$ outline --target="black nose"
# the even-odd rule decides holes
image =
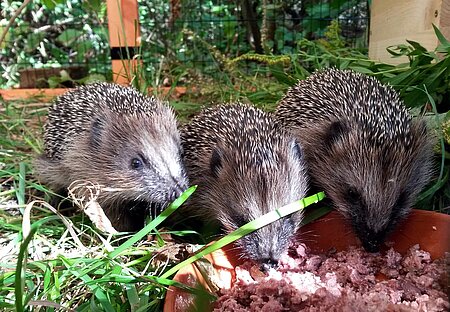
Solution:
[[[278,260],[273,259],[269,258],[265,259],[262,259],[261,262],[260,268],[263,272],[267,272],[271,269],[269,268],[276,268],[278,265]]]
[[[363,246],[365,250],[371,253],[375,253],[380,251],[380,242],[375,240],[369,240],[364,242],[363,241]]]
[[[187,188],[187,186],[178,184],[176,186],[172,188],[168,195],[168,201],[172,202],[173,201],[179,197]]]

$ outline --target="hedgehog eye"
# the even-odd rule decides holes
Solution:
[[[231,218],[233,218],[233,222],[234,221],[236,226],[239,227],[243,226],[244,224],[248,223],[248,220],[245,219],[243,215],[236,214]]]
[[[295,141],[293,143],[293,150],[294,154],[298,159],[302,160],[303,158],[303,152],[301,147],[299,143]]]
[[[347,192],[346,196],[348,201],[355,204],[359,203],[361,200],[361,195],[357,190],[357,189],[353,187],[349,187],[347,190]]]
[[[131,161],[131,168],[135,170],[139,170],[140,169],[143,167],[143,162],[141,160],[137,158],[133,158]]]
[[[219,152],[215,149],[214,149],[212,154],[211,157],[210,163],[210,167],[212,174],[216,177],[218,177],[219,171],[222,167],[221,156]]]

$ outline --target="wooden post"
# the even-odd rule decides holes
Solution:
[[[401,44],[407,44],[406,39],[418,42],[429,50],[434,50],[438,43],[432,24],[436,25],[447,38],[450,39],[450,0],[398,0],[394,1],[386,0],[373,0],[371,7],[371,14],[369,52],[369,57],[384,62],[395,64],[407,62],[407,58],[394,58],[385,50],[389,46]]]
[[[135,59],[135,55],[140,45],[140,35],[138,9],[138,4],[137,0],[107,0],[108,27],[109,29],[109,39],[111,51],[113,77],[113,81],[122,84],[129,84],[136,74],[136,69],[141,65],[140,60]]]

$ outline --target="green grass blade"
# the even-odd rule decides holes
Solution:
[[[313,195],[292,203],[270,212],[248,223],[203,249],[191,257],[176,265],[164,273],[160,278],[167,278],[171,276],[183,267],[193,262],[214,251],[223,247],[248,234],[258,229],[283,217],[303,209],[308,206],[321,200],[325,197],[325,193],[321,192],[320,193]]]
[[[29,235],[27,236],[21,244],[19,251],[17,262],[15,278],[15,304],[17,312],[24,312],[24,296],[25,275],[27,254],[27,250],[28,246],[37,230],[45,223],[51,221],[59,219],[59,216],[50,216],[42,219],[32,224],[31,226]]]
[[[133,284],[126,284],[125,287],[127,295],[127,299],[130,305],[130,307],[131,311],[135,311],[139,306],[140,299],[135,285]]]
[[[21,207],[25,205],[25,189],[26,183],[25,179],[26,175],[26,165],[24,162],[20,162],[19,167],[18,186],[17,190],[16,191],[16,195],[18,203]]]
[[[154,229],[165,220],[183,204],[192,194],[196,190],[197,186],[195,185],[189,188],[178,198],[172,203],[159,215],[147,225],[142,229],[121,245],[113,251],[109,253],[108,258],[113,259],[125,250],[133,245],[140,240],[151,231]]]
[[[301,226],[305,225],[315,220],[320,218],[325,215],[329,213],[332,209],[331,207],[324,206],[322,207],[316,208],[313,210],[308,212],[303,219],[301,223]]]
[[[432,24],[435,33],[438,39],[441,44],[447,47],[450,47],[450,43],[445,37],[439,29],[433,24]]]
[[[98,300],[104,310],[108,312],[115,312],[115,310],[111,304],[109,299],[107,295],[96,283],[92,283],[92,278],[85,274],[80,274],[79,270],[76,265],[74,266],[72,262],[68,259],[60,255],[60,258],[67,269],[76,277],[85,283],[92,290],[93,294]]]

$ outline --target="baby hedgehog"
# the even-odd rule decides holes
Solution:
[[[35,162],[35,169],[39,179],[57,192],[64,193],[73,181],[87,181],[100,186],[101,190],[97,202],[102,207],[115,229],[119,231],[134,231],[143,227],[146,215],[151,212],[158,212],[175,199],[187,188],[188,183],[181,157],[182,153],[178,129],[173,110],[165,104],[154,98],[145,96],[133,88],[107,83],[94,83],[68,92],[58,98],[50,109],[45,129],[44,140],[45,147],[44,152]]]
[[[228,104],[206,109],[192,119],[190,123],[181,129],[181,139],[184,150],[184,157],[188,176],[191,182],[198,185],[198,189],[187,203],[191,211],[204,220],[218,220],[226,232],[230,232],[250,221],[278,208],[304,197],[307,191],[308,184],[302,149],[296,140],[277,125],[272,116],[256,108],[241,104]],[[272,266],[277,263],[282,253],[286,251],[302,219],[301,212],[283,218],[256,231],[238,241],[243,256],[257,261],[264,266]]]
[[[276,112],[276,118],[290,128],[300,141],[305,150],[305,156],[313,182],[326,193],[339,211],[348,218],[366,250],[373,252],[377,251],[389,232],[408,214],[418,194],[429,180],[432,169],[432,140],[423,119],[412,119],[396,92],[391,87],[383,85],[375,79],[349,70],[328,69],[321,72],[317,72],[290,89],[280,103]]]

